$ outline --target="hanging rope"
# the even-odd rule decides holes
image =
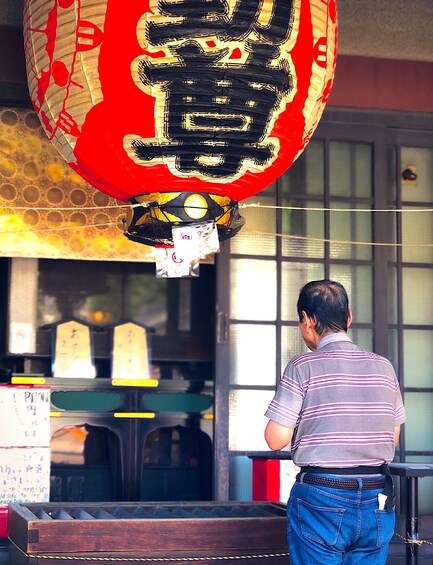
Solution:
[[[366,212],[395,213],[418,212],[433,212],[433,208],[420,208],[388,209],[356,208],[336,208],[314,207],[279,206],[273,205],[266,205],[259,203],[252,203],[244,204],[240,203],[238,208],[247,208],[252,207],[256,208],[273,209],[285,210],[308,211],[331,212]]]
[[[107,222],[103,223],[99,223],[78,225],[70,226],[48,227],[44,228],[28,229],[10,230],[0,231],[0,235],[10,235],[22,233],[28,233],[33,234],[46,232],[59,231],[64,231],[82,229],[105,227],[108,227],[121,224],[121,222]]]
[[[308,241],[312,241],[324,243],[337,244],[359,245],[374,246],[401,247],[419,247],[428,248],[433,247],[433,243],[426,244],[414,243],[397,243],[375,242],[366,242],[347,240],[342,240],[326,238],[322,238],[309,236],[303,236],[259,231],[253,230],[249,231],[245,230],[244,235],[248,234],[249,235],[274,236],[286,239],[290,239]]]
[[[255,559],[264,559],[284,557],[288,557],[288,552],[278,553],[271,553],[244,555],[231,555],[186,557],[181,556],[175,557],[111,557],[85,556],[50,554],[41,554],[27,553],[21,548],[9,537],[9,540],[18,551],[30,559],[42,559],[83,561],[122,562],[166,563],[170,562],[173,563],[213,561],[229,561]]]
[[[308,236],[251,230],[246,227],[242,234],[278,237],[300,241],[310,241],[318,243],[325,243],[343,245],[351,245],[381,247],[397,247],[401,248],[410,247],[430,248],[433,247],[433,243],[398,243],[345,240]],[[354,213],[358,212],[363,213],[367,212],[372,213],[376,212],[385,213],[391,212],[398,213],[429,213],[433,212],[433,208],[377,209],[343,208],[304,207],[265,205],[258,203],[241,204],[240,203],[239,208],[252,208],[274,209],[311,212],[313,211],[324,212],[347,212]],[[123,221],[111,221],[113,222],[97,223],[68,226],[54,226],[42,228],[29,229],[7,230],[0,231],[0,235],[11,235],[25,233],[37,234],[39,233],[86,229],[91,228],[106,228],[114,226],[120,226]],[[10,209],[24,211],[54,211],[52,210],[65,211],[90,210],[119,209],[128,205],[120,204],[103,207],[94,206],[84,207],[37,208],[25,207],[15,207],[11,206]],[[144,206],[141,204],[133,204],[132,207],[139,207]]]
[[[383,209],[361,208],[337,208],[315,207],[287,206],[267,205],[259,203],[238,203],[238,208],[257,208],[281,210],[296,211],[307,211],[330,212],[373,213],[377,212],[382,213],[433,213],[433,208],[407,208]],[[128,208],[146,207],[146,205],[138,203],[132,204],[127,203],[102,206],[84,206],[62,207],[55,206],[51,207],[15,206],[2,203],[0,209],[8,209],[20,211],[67,211],[96,210],[103,212],[105,210]],[[188,205],[188,208],[195,209],[202,209],[198,206]]]
[[[433,247],[433,243],[398,243],[376,242],[371,242],[348,240],[344,240],[287,234],[272,232],[267,232],[247,229],[242,232],[245,235],[254,235],[278,237],[285,239],[289,239],[301,241],[312,241],[320,243],[339,244],[366,246],[402,247],[400,248],[412,247],[429,248]],[[122,225],[122,222],[107,222],[105,223],[99,223],[58,227],[51,227],[32,229],[8,230],[0,231],[0,235],[12,235],[25,233],[32,234],[50,232],[74,230],[105,227],[118,226]]]
[[[271,553],[244,555],[237,555],[229,556],[225,555],[215,556],[183,557],[112,557],[83,556],[73,555],[45,554],[40,554],[28,553],[23,550],[10,538],[8,539],[17,550],[28,558],[36,559],[69,560],[77,561],[128,562],[159,563],[165,563],[211,561],[229,561],[255,559],[264,559],[286,557],[290,556],[288,552],[280,553]],[[433,542],[427,540],[419,539],[414,540],[405,537],[395,532],[394,535],[402,540],[407,544],[420,546],[424,544],[433,546]]]

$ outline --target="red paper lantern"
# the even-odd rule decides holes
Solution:
[[[72,168],[96,188],[117,199],[133,204],[127,221],[130,238],[153,244],[170,239],[169,228],[173,223],[216,220],[221,237],[235,234],[243,222],[237,210],[237,203],[265,188],[289,167],[306,146],[319,120],[332,86],[336,57],[337,19],[336,0],[108,0],[25,0],[24,33],[29,90],[33,104],[48,136]]]

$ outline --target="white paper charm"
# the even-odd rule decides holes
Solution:
[[[156,246],[154,249],[153,256],[155,257],[156,269],[156,276],[159,278],[171,278],[194,277],[198,277],[199,273],[199,263],[198,259],[193,260],[179,256],[178,252],[174,247],[160,246]]]

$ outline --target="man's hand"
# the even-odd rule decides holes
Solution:
[[[291,441],[294,432],[294,428],[290,428],[276,422],[270,419],[265,430],[265,438],[268,445],[270,449],[275,450],[279,450],[287,446]]]

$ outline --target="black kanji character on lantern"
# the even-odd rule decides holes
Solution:
[[[226,41],[244,40],[254,31],[258,40],[277,45],[284,43],[290,35],[292,29],[294,16],[293,9],[293,0],[270,0],[266,3],[262,0],[238,0],[230,14],[227,0],[178,0],[174,1],[160,0],[158,6],[160,14],[166,16],[168,22],[148,22],[146,34],[150,45],[161,46],[170,41],[177,41],[189,38],[216,36],[221,40]],[[259,18],[264,4],[270,14],[265,13],[266,24],[259,23]]]
[[[197,172],[210,177],[219,178],[231,177],[239,172],[246,159],[260,166],[266,165],[274,158],[274,146],[265,140],[270,121],[282,98],[291,88],[289,70],[282,64],[278,67],[272,67],[268,64],[278,56],[278,48],[267,44],[247,43],[248,56],[244,64],[223,64],[219,62],[228,50],[222,50],[216,53],[207,53],[195,42],[189,41],[174,49],[179,61],[176,65],[153,64],[149,60],[139,62],[139,75],[144,84],[158,84],[165,95],[165,121],[164,126],[166,141],[150,143],[140,139],[133,140],[131,144],[137,158],[145,161],[174,157],[176,169],[182,173]]]

